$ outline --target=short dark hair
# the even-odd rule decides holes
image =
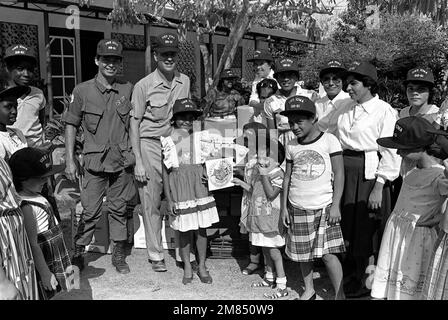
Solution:
[[[404,87],[405,93],[406,94],[408,84],[413,83],[419,84],[423,86],[428,88],[429,94],[428,100],[428,104],[433,104],[435,95],[437,94],[437,89],[434,85],[430,85],[429,83],[413,81],[409,81]]]
[[[377,81],[376,81],[370,77],[365,75],[355,74],[349,74],[353,76],[355,80],[362,82],[364,87],[368,87],[370,88],[370,92],[373,96],[379,92],[379,87]],[[344,82],[343,90],[346,91],[348,86],[347,79],[345,77]]]

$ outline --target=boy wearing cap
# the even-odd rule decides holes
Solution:
[[[273,68],[274,60],[271,54],[268,50],[256,50],[252,58],[247,60],[247,62],[252,62],[254,66],[255,70],[255,78],[252,84],[252,88],[251,95],[249,101],[249,105],[255,108],[261,108],[264,106],[259,106],[260,100],[257,90],[257,84],[265,79],[274,79],[274,72]]]
[[[364,281],[366,268],[370,257],[374,254],[374,235],[376,231],[381,238],[381,229],[391,210],[391,202],[390,183],[398,177],[401,160],[394,150],[378,146],[376,139],[392,134],[397,117],[397,112],[387,103],[378,98],[378,79],[376,67],[367,62],[355,62],[349,68],[344,77],[351,100],[346,104],[340,107],[331,120],[329,132],[334,133],[342,145],[344,161],[345,177],[344,193],[342,203],[342,218],[341,225],[347,248],[347,256],[344,262],[344,274],[351,277],[343,289],[348,297],[357,297],[368,294]]]
[[[12,125],[16,121],[17,113],[17,98],[27,94],[30,90],[30,87],[24,86],[16,86],[1,92],[0,95],[0,157],[8,161],[12,154],[18,150],[27,147],[27,142],[21,131],[6,126]]]
[[[288,99],[285,104],[285,110],[280,114],[287,117],[292,131],[297,138],[290,141],[286,147],[286,171],[283,185],[282,214],[284,223],[289,229],[285,252],[294,261],[299,262],[306,289],[300,300],[314,300],[316,296],[313,283],[313,260],[321,257],[327,268],[335,293],[335,299],[344,299],[344,293],[342,287],[342,269],[339,259],[334,254],[345,252],[345,248],[341,228],[339,223],[341,219],[340,206],[344,183],[344,175],[341,145],[335,136],[320,131],[315,127],[316,117],[316,111],[315,104],[305,96],[295,96]]]
[[[285,133],[283,141],[280,141],[285,145],[294,135],[290,131],[287,117],[281,116],[279,113],[285,109],[285,101],[290,97],[298,95],[304,96],[314,101],[318,99],[317,93],[311,90],[302,89],[298,83],[299,77],[299,67],[297,62],[295,59],[287,58],[281,58],[276,63],[274,77],[279,84],[280,88],[277,93],[265,100],[264,107],[264,114],[267,119],[267,125],[268,129],[278,129],[280,134]]]
[[[28,94],[19,97],[17,111],[17,119],[15,123],[9,127],[16,129],[21,130],[27,141],[29,147],[38,147],[44,143],[44,137],[43,126],[45,118],[45,112],[46,100],[42,91],[31,85],[34,79],[37,60],[33,49],[22,44],[16,44],[6,49],[4,60],[6,64],[6,69],[9,76],[9,86],[30,86],[30,90]]]
[[[326,93],[323,97],[319,98],[316,103],[317,120],[318,118],[317,126],[319,130],[326,131],[331,118],[335,111],[342,105],[346,103],[350,100],[349,94],[342,90],[343,82],[343,74],[346,70],[340,61],[333,59],[325,64],[324,68],[320,71],[319,76],[320,81]]]
[[[190,78],[176,70],[177,65],[179,48],[177,35],[172,33],[164,33],[157,37],[154,55],[157,66],[156,70],[142,79],[135,85],[132,96],[132,105],[130,125],[130,132],[132,145],[136,160],[135,171],[135,177],[138,182],[140,198],[142,204],[147,252],[154,271],[159,272],[167,271],[165,263],[161,232],[163,215],[160,211],[163,188],[162,179],[162,151],[160,137],[170,136],[172,132],[171,122],[173,106],[176,100],[190,97]]]
[[[135,195],[131,172],[134,161],[129,138],[129,113],[131,109],[131,103],[132,83],[119,81],[116,77],[119,65],[122,60],[122,46],[118,41],[105,39],[98,42],[95,62],[98,67],[98,72],[95,78],[79,84],[74,88],[70,104],[65,111],[63,116],[66,126],[65,140],[66,144],[66,176],[74,182],[81,174],[82,180],[81,202],[83,210],[75,239],[75,252],[71,262],[82,270],[84,266],[84,248],[91,242],[97,223],[100,219],[103,199],[106,194],[109,213],[109,228],[110,238],[115,244],[112,256],[112,263],[120,273],[130,273],[129,267],[125,260],[125,246],[127,238],[127,232],[126,203]],[[76,131],[81,125],[84,133],[83,160],[83,174],[79,172],[75,162],[74,147]]]
[[[417,166],[410,171],[403,179],[403,184],[396,204],[393,211],[387,221],[383,235],[373,280],[371,296],[377,299],[400,300],[421,300],[423,287],[433,248],[437,238],[437,232],[435,226],[440,222],[443,205],[448,195],[448,180],[444,174],[444,168],[437,159],[431,155],[436,136],[430,133],[434,129],[428,121],[421,117],[412,116],[400,119],[396,122],[394,131],[391,136],[380,138],[376,141],[379,145],[388,148],[398,149],[397,153],[402,157],[416,162]]]
[[[235,82],[239,77],[230,69],[226,69],[221,72],[220,79],[217,86],[217,89],[212,89],[208,91],[206,96],[204,99],[206,103],[204,110],[204,115],[212,117],[226,118],[229,117],[235,118],[237,107],[245,104],[244,99],[238,91],[234,89]]]

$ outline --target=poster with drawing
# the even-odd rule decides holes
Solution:
[[[208,186],[210,191],[222,189],[233,186],[235,185],[231,182],[233,178],[233,158],[229,157],[225,158],[208,160],[205,162],[208,178]]]

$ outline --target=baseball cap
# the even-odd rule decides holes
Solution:
[[[122,48],[123,50],[121,43],[116,40],[110,39],[103,39],[98,42],[97,47],[97,55],[102,56],[112,56],[123,57],[122,54]]]
[[[29,93],[31,89],[30,87],[26,86],[16,86],[8,88],[0,89],[0,101],[5,99],[11,97],[15,99],[22,97],[24,95]]]
[[[434,76],[431,70],[427,68],[424,68],[418,67],[408,71],[406,80],[403,82],[406,87],[409,82],[422,82],[431,87],[434,86]]]
[[[285,110],[279,113],[282,115],[287,116],[291,114],[300,113],[304,113],[314,115],[316,114],[316,108],[314,102],[313,102],[308,98],[304,96],[295,96],[288,98],[285,103]]]
[[[173,108],[173,116],[177,114],[184,113],[188,112],[193,113],[198,116],[202,114],[203,112],[191,99],[187,98],[182,98],[184,99],[179,99],[175,101]]]
[[[66,164],[58,165],[52,165],[50,157],[50,153],[44,151],[40,149],[30,147],[26,147],[17,151],[13,153],[9,161],[9,164],[12,171],[14,177],[27,179],[29,178],[46,177],[51,176],[64,170]]]
[[[343,63],[337,60],[333,59],[328,61],[327,61],[323,68],[321,70],[319,74],[319,78],[322,78],[323,75],[329,72],[333,72],[337,74],[338,73],[348,71],[344,68]]]
[[[176,34],[172,33],[165,33],[156,37],[155,42],[156,51],[161,53],[170,52],[178,52],[179,50],[178,36]]]
[[[365,61],[364,62],[354,61],[348,68],[346,74],[345,72],[345,77],[347,77],[351,74],[355,74],[364,76],[368,76],[376,82],[378,81],[377,71],[376,67],[371,64],[370,63]]]
[[[298,64],[296,60],[291,58],[282,58],[276,62],[275,69],[274,78],[277,78],[279,73],[290,71],[297,73],[298,78],[299,76],[299,68]]]
[[[227,79],[234,78],[238,78],[238,76],[233,70],[229,69],[226,69],[222,71],[220,75],[220,79]]]
[[[246,61],[251,62],[253,62],[257,60],[272,61],[274,61],[273,57],[269,51],[267,50],[256,50],[253,55],[254,56]]]
[[[25,57],[31,59],[37,64],[37,60],[34,49],[25,45],[21,44],[15,44],[15,45],[8,47],[5,52],[4,60],[6,61],[12,58],[17,57]]]
[[[421,117],[410,116],[398,120],[395,124],[394,132],[392,137],[386,137],[377,139],[377,143],[381,146],[394,149],[414,149],[429,146],[435,142],[435,136],[429,132],[433,127],[431,123],[425,119]]]

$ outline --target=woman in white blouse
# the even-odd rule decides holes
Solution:
[[[397,118],[397,112],[387,103],[378,98],[377,71],[374,66],[366,62],[354,62],[345,75],[346,91],[352,100],[341,106],[332,121],[329,130],[339,138],[344,151],[345,183],[342,204],[342,216],[341,225],[347,248],[347,254],[344,271],[345,276],[351,275],[344,288],[347,297],[358,297],[370,293],[364,285],[363,280],[369,258],[374,252],[374,232],[380,230],[378,237],[381,241],[381,226],[390,213],[390,182],[398,177],[401,160],[395,150],[384,148],[378,145],[376,140],[381,137],[392,136]]]

